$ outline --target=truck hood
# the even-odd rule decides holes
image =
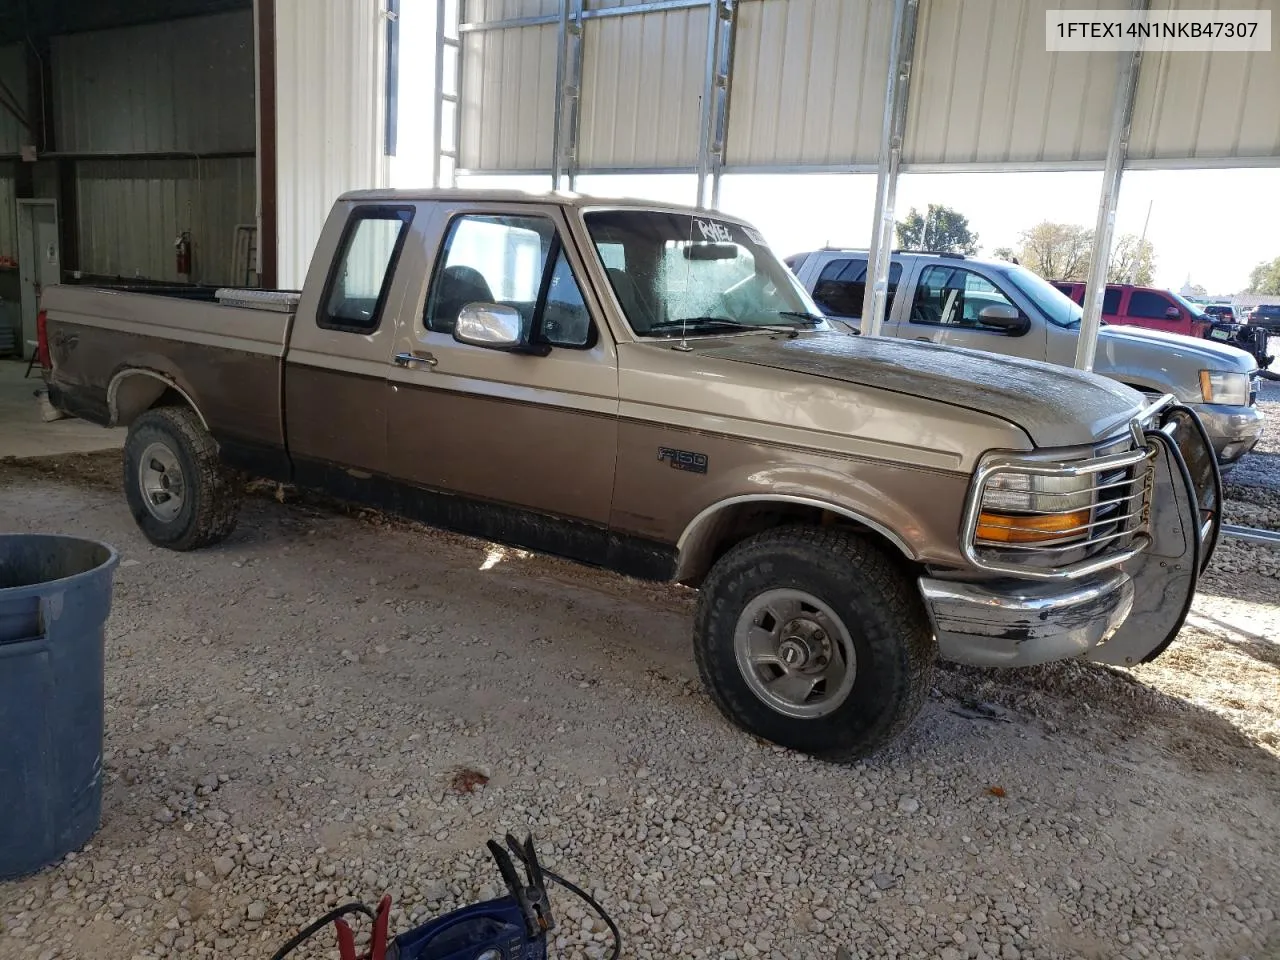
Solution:
[[[1133,326],[1107,325],[1100,329],[1097,348],[1098,361],[1106,360],[1108,366],[1123,368],[1135,368],[1137,358],[1143,358],[1145,367],[1168,370],[1173,355],[1183,359],[1186,363],[1190,383],[1194,386],[1198,384],[1198,372],[1201,368],[1222,371],[1252,373],[1257,367],[1256,360],[1248,353],[1238,348],[1205,339]],[[1095,368],[1106,368],[1104,364],[1095,362]]]
[[[1138,412],[1144,398],[1138,392],[1099,375],[1018,358],[992,356],[981,351],[901,340],[816,332],[785,341],[756,335],[703,341],[698,347],[705,355],[933,400],[994,416],[1020,427],[1037,447],[1061,447],[1086,444],[1113,434]]]

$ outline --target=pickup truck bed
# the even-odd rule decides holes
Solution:
[[[65,360],[50,383],[50,401],[66,412],[105,426],[130,423],[137,414],[153,406],[166,390],[175,391],[197,410],[230,464],[284,480],[288,475],[282,400],[283,366],[293,313],[174,296],[73,285],[50,291],[60,322],[50,333],[50,347]]]

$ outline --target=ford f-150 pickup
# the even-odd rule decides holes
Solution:
[[[50,400],[62,410],[105,425],[127,425],[123,488],[133,516],[151,542],[182,551],[214,542],[232,531],[242,472],[298,484],[497,541],[701,589],[693,630],[696,661],[715,704],[740,726],[783,745],[838,760],[867,754],[905,728],[924,701],[935,656],[982,666],[1021,666],[1076,656],[1123,666],[1154,657],[1176,637],[1217,536],[1221,494],[1216,462],[1197,415],[1168,395],[1154,401],[1112,380],[1034,361],[837,331],[749,224],[714,212],[631,201],[487,191],[368,191],[341,196],[326,223],[302,291],[210,290],[206,301],[63,285],[45,291]]]

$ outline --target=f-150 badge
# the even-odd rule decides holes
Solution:
[[[659,449],[658,459],[667,461],[672,468],[685,471],[703,474],[707,473],[708,467],[708,457],[704,454],[664,447]]]

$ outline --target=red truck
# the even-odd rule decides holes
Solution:
[[[1130,285],[1108,284],[1104,295],[1102,318],[1106,323],[1142,327],[1202,338],[1208,336],[1213,320],[1202,308],[1171,291]],[[1082,282],[1053,281],[1053,285],[1077,303],[1083,305],[1086,285]]]

